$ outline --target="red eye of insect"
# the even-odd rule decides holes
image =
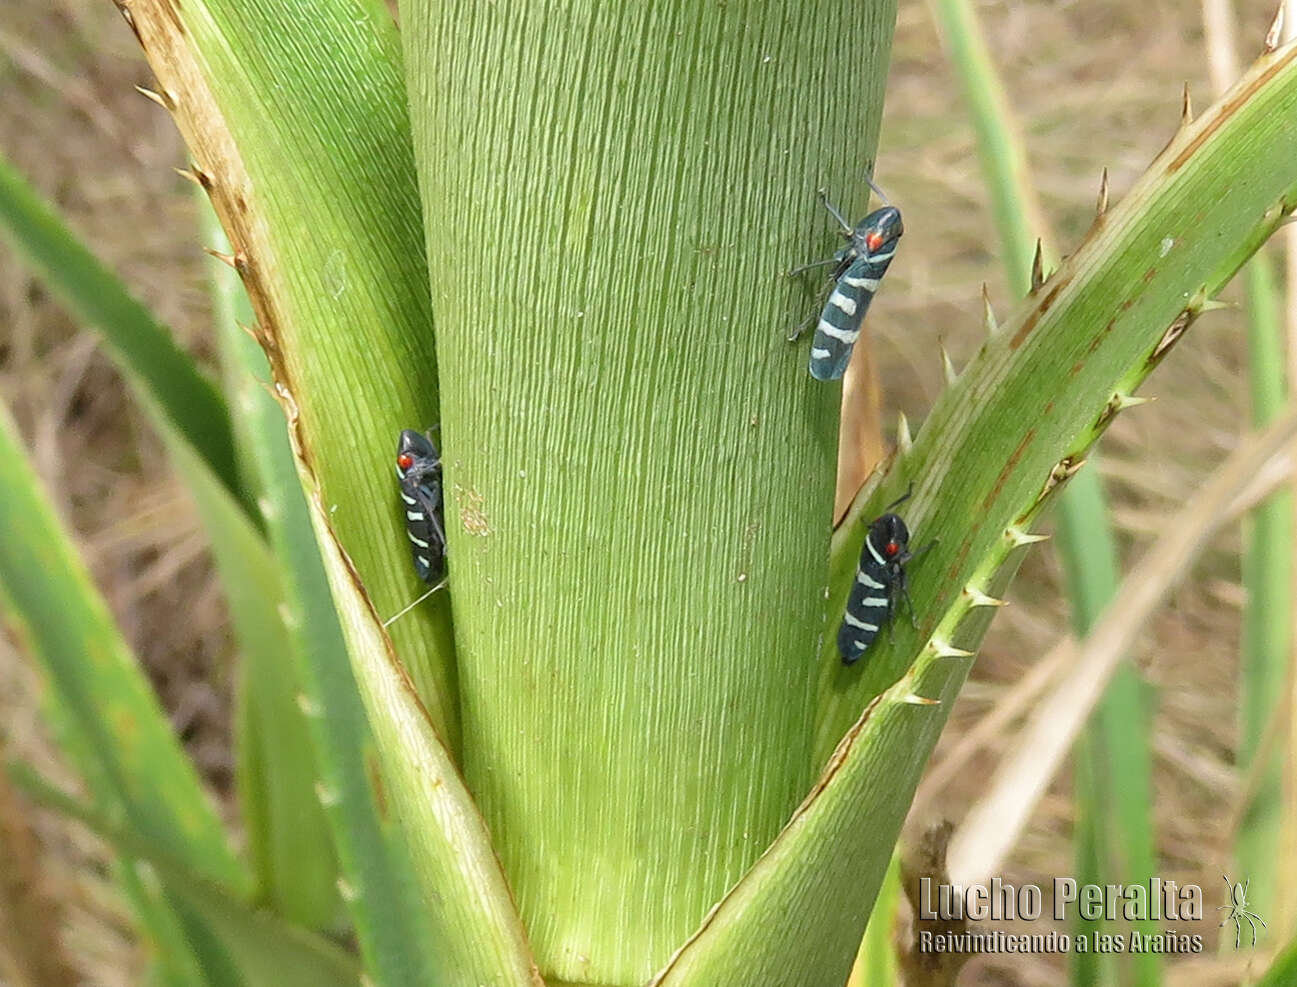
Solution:
[[[884,553],[889,557],[895,556],[899,551],[899,545],[895,542],[889,542],[885,546]]]
[[[414,460],[412,456],[408,454],[402,454],[397,457],[397,464],[401,469],[406,470],[413,466]]]
[[[883,244],[884,238],[882,234],[877,232],[872,232],[866,235],[866,244],[871,251],[876,250]]]

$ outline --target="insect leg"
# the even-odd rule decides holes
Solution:
[[[829,202],[826,189],[822,188],[818,190],[821,202],[827,210],[840,225],[844,233],[850,236],[853,231],[853,227],[849,224],[841,214],[838,209]]]
[[[828,258],[830,259],[805,264],[795,268],[787,272],[786,276],[790,278],[797,276],[806,271],[840,262],[839,257]]]

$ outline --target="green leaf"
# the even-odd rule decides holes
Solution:
[[[156,884],[187,913],[199,921],[190,928],[204,938],[194,945],[205,959],[204,970],[215,984],[258,985],[274,983],[286,987],[324,987],[357,984],[360,973],[353,959],[331,942],[266,912],[254,910],[225,889],[194,873],[160,846],[153,845],[130,830],[117,826],[108,816],[67,796],[25,766],[10,764],[10,775],[33,797],[64,815],[77,819],[115,847],[125,857],[135,860],[137,872],[145,883]]]
[[[833,502],[839,392],[808,377],[808,339],[793,347],[784,337],[815,305],[808,284],[783,276],[792,266],[833,253],[835,232],[814,191],[823,185],[851,216],[864,215],[895,14],[894,2],[737,5],[698,0],[617,4],[461,6],[406,0],[401,18],[438,334],[451,578],[462,698],[465,776],[482,807],[543,971],[560,981],[643,983],[770,842],[811,783],[815,652],[827,629],[823,580]]]
[[[119,278],[93,255],[4,158],[0,156],[0,229],[53,293],[78,319],[102,332],[117,366],[127,375],[138,397],[161,419],[187,438],[199,457],[235,499],[242,499],[228,412],[222,396],[145,307],[131,295]]]
[[[77,734],[77,751],[85,760],[77,765],[102,805],[114,807],[141,839],[154,841],[199,874],[237,890],[246,887],[246,876],[227,845],[225,835],[192,766],[181,749],[151,689],[63,528],[53,513],[18,438],[13,422],[6,409],[0,411],[0,531],[0,584],[29,653],[37,661],[64,712],[63,726]]]
[[[262,685],[243,708],[262,733],[254,759],[246,748],[240,751],[241,785],[246,804],[260,806],[249,822],[249,844],[263,892],[286,915],[321,926],[331,920],[336,902],[332,854],[315,791],[304,725],[295,701],[298,691],[286,672],[287,639],[278,607],[282,598],[276,566],[245,508],[231,492],[243,489],[231,465],[213,460],[212,442],[220,449],[229,441],[230,422],[222,397],[111,272],[103,267],[44,203],[0,160],[0,217],[52,292],[102,332],[132,391],[158,428],[177,470],[195,499],[222,576],[244,662],[243,674],[255,674]],[[265,844],[276,837],[281,843],[278,854]],[[262,799],[251,797],[253,777]]]
[[[381,614],[393,614],[417,596],[421,586],[413,572],[391,469],[400,428],[425,428],[437,421],[437,372],[414,168],[395,25],[381,3],[355,0],[194,0],[181,6],[131,3],[125,8],[194,159],[193,169],[208,192],[234,249],[234,261],[248,291],[281,397],[292,404],[304,459],[321,484],[331,523]],[[454,751],[458,745],[458,709],[448,601],[443,593],[393,625],[392,635],[439,732]]]
[[[26,457],[7,409],[0,408],[0,531],[0,592],[26,650],[39,665],[50,690],[49,707],[62,744],[99,804],[144,841],[165,849],[196,873],[239,894],[248,893],[249,878],[228,847],[221,826],[143,674],[49,504]],[[188,939],[177,924],[177,913],[141,883],[128,865],[120,869],[124,885],[145,930],[160,950],[160,974],[166,983],[184,985],[201,982]]]

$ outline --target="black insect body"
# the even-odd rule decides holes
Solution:
[[[832,290],[821,312],[811,345],[809,372],[816,379],[826,381],[840,379],[844,374],[868,308],[891,261],[904,229],[900,211],[889,204],[870,213],[853,227],[828,200],[825,191],[820,191],[821,202],[838,223],[849,242],[829,260],[803,266],[791,273],[796,274],[814,267],[835,264]],[[794,339],[801,333],[800,329],[790,337]]]
[[[405,516],[407,536],[411,544],[416,574],[426,583],[433,584],[442,576],[445,565],[446,544],[443,508],[442,469],[440,455],[434,444],[422,434],[406,428],[400,435],[396,460],[396,469]]]
[[[838,648],[844,664],[850,665],[858,661],[876,638],[881,628],[891,620],[901,599],[909,606],[905,566],[915,555],[909,551],[909,531],[904,521],[889,510],[909,497],[908,492],[871,524],[863,546],[855,580],[850,590],[838,636]]]

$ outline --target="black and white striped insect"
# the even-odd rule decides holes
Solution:
[[[396,459],[396,473],[399,483],[407,537],[410,543],[416,575],[425,583],[434,584],[430,590],[384,623],[385,627],[445,584],[443,579],[446,551],[442,481],[442,466],[439,452],[431,440],[415,430],[405,429],[400,434]]]
[[[812,377],[823,381],[836,380],[843,376],[871,301],[893,257],[903,229],[900,210],[888,204],[870,213],[853,228],[828,200],[825,190],[819,192],[822,203],[839,225],[849,242],[830,259],[806,265],[790,273],[794,275],[819,266],[835,264],[832,289],[820,315],[811,345],[809,371]],[[809,322],[789,338],[794,340],[808,326]],[[886,197],[870,182],[871,186],[886,203]]]
[[[891,621],[900,602],[904,600],[913,624],[913,615],[909,600],[905,565],[917,554],[909,551],[909,531],[904,520],[890,511],[911,496],[907,493],[887,507],[884,513],[871,523],[862,548],[859,566],[849,593],[842,622],[838,634],[838,648],[844,664],[851,665],[859,659],[875,640],[881,629]]]
[[[415,569],[419,579],[432,585],[441,577],[444,566],[446,543],[444,528],[442,485],[442,466],[439,452],[429,439],[415,430],[405,429],[400,433],[396,461],[396,469],[405,516],[407,536],[411,544]]]

